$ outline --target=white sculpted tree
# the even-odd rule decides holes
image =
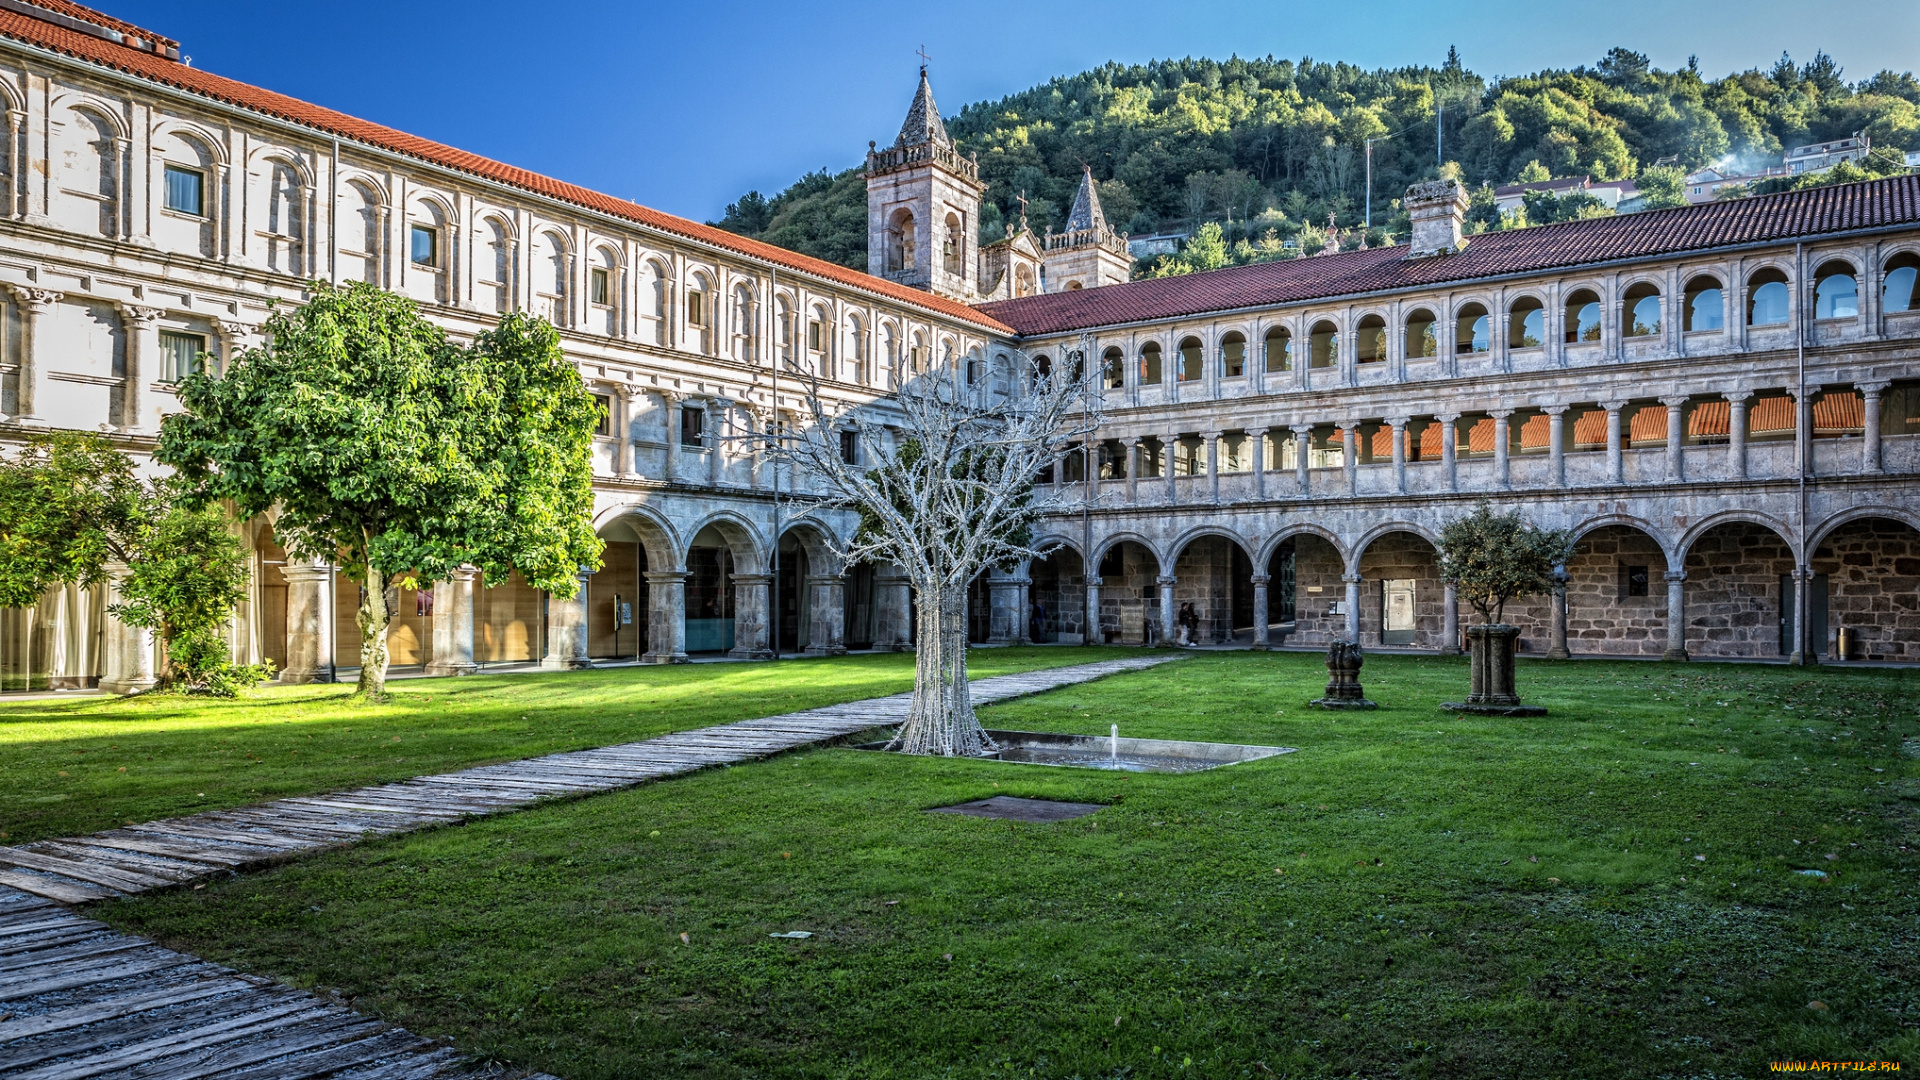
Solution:
[[[977,372],[963,360],[918,373],[890,397],[856,407],[823,400],[817,382],[800,373],[809,415],[803,429],[784,433],[773,454],[812,478],[827,505],[857,510],[863,523],[854,539],[834,552],[848,561],[888,560],[901,568],[914,590],[918,620],[916,680],[909,717],[889,748],[925,755],[970,756],[995,748],[972,711],[967,674],[967,599],[970,582],[991,567],[1012,565],[1038,554],[1032,543],[1035,521],[1063,509],[1063,500],[1034,484],[1039,472],[1078,448],[1098,424],[1099,395],[1089,380],[1086,343],[1060,361],[1014,354],[1011,372]],[[843,436],[850,431],[858,452],[848,455]]]

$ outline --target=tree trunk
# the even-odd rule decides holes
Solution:
[[[888,746],[906,753],[939,756],[977,756],[996,747],[986,735],[972,709],[967,671],[967,589],[942,583],[929,585],[922,583],[916,591],[919,624],[916,645],[916,680],[908,720]]]
[[[376,699],[384,695],[389,656],[386,640],[386,633],[391,616],[385,600],[385,573],[369,565],[364,580],[364,596],[359,607],[356,621],[362,637],[361,650],[361,666],[355,694]]]

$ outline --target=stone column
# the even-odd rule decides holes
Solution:
[[[1456,423],[1460,414],[1444,414],[1436,417],[1442,425],[1442,467],[1444,491],[1458,491],[1457,476],[1457,442]]]
[[[1337,427],[1341,433],[1343,452],[1343,471],[1347,494],[1352,495],[1357,494],[1357,421],[1348,420],[1340,423]]]
[[[464,566],[451,571],[447,580],[435,583],[433,590],[432,640],[430,658],[424,672],[430,676],[460,676],[473,674],[480,669],[474,658],[475,608],[475,583],[479,573],[475,567]]]
[[[1177,647],[1177,631],[1175,623],[1176,611],[1174,596],[1174,589],[1177,579],[1170,575],[1161,575],[1156,579],[1160,592],[1161,638],[1159,647]]]
[[[325,593],[330,577],[329,565],[322,561],[298,562],[290,561],[281,569],[288,586],[287,611],[287,665],[276,678],[282,683],[305,684],[323,680],[329,668],[325,647],[329,635],[325,633],[326,600]]]
[[[1864,406],[1864,423],[1861,468],[1864,473],[1877,474],[1884,472],[1881,450],[1882,394],[1891,384],[1884,382],[1859,384]]]
[[[649,650],[641,656],[641,663],[652,664],[689,663],[685,650],[685,571],[648,571],[645,576],[649,587],[648,636]]]
[[[1490,413],[1494,423],[1495,487],[1500,490],[1510,490],[1510,420],[1513,410],[1499,410]]]
[[[811,612],[809,644],[803,654],[810,656],[837,656],[846,654],[844,634],[844,574],[820,574],[807,577],[810,590]]]
[[[722,476],[723,462],[722,451],[724,443],[719,425],[723,414],[717,402],[710,402],[705,410],[706,425],[703,434],[703,441],[707,454],[707,484],[711,487],[719,486]]]
[[[1549,416],[1549,440],[1550,446],[1549,485],[1563,488],[1566,484],[1564,462],[1565,449],[1564,429],[1564,415],[1570,407],[1566,405],[1551,405],[1542,409]]]
[[[665,424],[663,470],[663,479],[670,483],[678,479],[678,464],[682,405],[679,395],[661,392],[664,408]]]
[[[20,347],[17,383],[15,422],[28,426],[45,426],[46,421],[38,414],[43,405],[49,357],[38,346],[37,331],[63,297],[62,293],[38,288],[20,288],[15,290],[20,314]]]
[[[990,569],[987,573],[987,591],[989,608],[987,645],[1006,645],[1015,643],[1019,637],[1021,624],[1025,618],[1025,612],[1019,608],[1018,579],[999,570]]]
[[[633,390],[628,384],[615,385],[615,450],[614,473],[622,478],[629,478],[635,475],[632,435],[632,406]]]
[[[1270,578],[1267,574],[1255,573],[1250,578],[1254,593],[1253,605],[1254,609],[1252,651],[1266,651],[1270,648],[1269,631],[1269,591]]]
[[[1441,655],[1460,655],[1460,637],[1458,617],[1458,598],[1457,585],[1445,582],[1443,592],[1443,612],[1442,641],[1440,651]]]
[[[1752,393],[1742,390],[1724,394],[1729,402],[1729,426],[1728,463],[1730,475],[1735,479],[1743,480],[1747,478],[1748,403]]]
[[[1685,480],[1684,469],[1684,408],[1688,399],[1685,395],[1659,399],[1666,407],[1667,437],[1667,477],[1669,482],[1676,483]]]
[[[577,591],[573,597],[565,599],[548,595],[548,652],[540,663],[540,668],[552,670],[574,670],[594,667],[588,658],[587,609],[591,571],[582,570],[578,575]]]
[[[1138,480],[1141,469],[1146,458],[1144,443],[1144,437],[1134,437],[1127,442],[1126,474],[1127,496],[1129,503],[1138,503]]]
[[[1247,431],[1248,449],[1253,476],[1254,494],[1256,499],[1264,501],[1266,497],[1265,466],[1267,453],[1266,442],[1266,428],[1256,428]]]
[[[1207,471],[1211,502],[1217,504],[1220,500],[1218,459],[1219,445],[1223,432],[1217,430],[1204,433]]]
[[[1550,634],[1550,646],[1545,658],[1559,660],[1571,659],[1568,646],[1567,623],[1568,619],[1566,590],[1569,575],[1564,565],[1557,565],[1552,573],[1554,583],[1551,595],[1552,607],[1552,620]]]
[[[1392,458],[1395,492],[1404,494],[1406,490],[1406,430],[1411,418],[1405,416],[1389,418],[1392,442]]]
[[[1358,643],[1360,639],[1360,626],[1359,615],[1361,574],[1351,572],[1343,575],[1342,580],[1345,584],[1344,610],[1345,616],[1345,627],[1344,631],[1346,639]]]
[[[1817,387],[1809,386],[1804,393],[1797,387],[1788,388],[1787,392],[1795,401],[1795,454],[1799,469],[1807,476],[1813,475],[1812,443],[1812,400],[1818,392]]]
[[[770,623],[768,615],[769,585],[772,579],[768,574],[736,574],[731,577],[734,593],[734,627],[736,643],[728,654],[731,658],[749,660],[764,660],[772,658],[769,635]]]
[[[1175,505],[1178,501],[1176,480],[1178,449],[1178,433],[1168,432],[1163,437],[1163,460],[1168,505]]]
[[[159,357],[158,323],[163,311],[159,308],[124,304],[121,309],[126,325],[126,360],[119,428],[124,432],[139,433],[146,430],[143,417],[145,388]]]
[[[1056,455],[1051,459],[1050,466],[1051,487],[1054,497],[1058,498],[1061,490],[1064,485],[1064,469],[1065,455]]]
[[[1018,644],[1033,644],[1030,625],[1031,607],[1031,580],[1024,573],[1017,579],[1016,600],[1016,616],[1013,629],[1013,643]]]
[[[1601,402],[1607,414],[1607,443],[1608,469],[1607,482],[1611,484],[1620,484],[1624,482],[1623,471],[1622,409],[1626,403],[1621,401]]]
[[[1668,569],[1664,576],[1667,583],[1667,645],[1662,657],[1664,661],[1687,661],[1689,657],[1686,647],[1686,627],[1684,585],[1688,574],[1683,570]]]
[[[1309,462],[1311,447],[1311,426],[1295,426],[1291,429],[1296,435],[1296,463],[1298,495],[1304,498],[1310,494],[1310,481]]]
[[[1105,643],[1100,624],[1100,602],[1099,589],[1103,581],[1099,576],[1088,575],[1085,579],[1086,601],[1084,643],[1088,645],[1101,645]]]
[[[1807,640],[1809,623],[1807,609],[1812,573],[1807,566],[1796,566],[1792,572],[1792,582],[1794,594],[1791,634],[1792,649],[1789,658],[1789,666],[1803,666],[1817,663],[1816,655],[1817,649],[1808,648]]]
[[[911,615],[912,593],[908,578],[897,572],[875,574],[876,636],[875,648],[881,651],[909,651],[913,648]]]
[[[105,643],[100,690],[117,694],[136,694],[156,686],[154,636],[152,629],[130,626],[109,613],[105,629]],[[109,562],[105,567],[108,605],[122,603],[125,599],[121,589],[130,570],[125,563]]]

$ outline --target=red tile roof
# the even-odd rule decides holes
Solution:
[[[1920,176],[1906,176],[1472,236],[1462,253],[1407,261],[1404,246],[1319,256],[988,303],[979,308],[1026,336],[1349,295],[1470,281],[1474,279],[1762,242],[1787,241],[1873,227],[1920,224]]]
[[[318,132],[381,148],[561,201],[874,294],[991,331],[1008,333],[1008,327],[970,306],[561,181],[217,75],[9,9],[0,9],[0,37],[9,38],[225,103],[314,129]],[[86,13],[69,16],[109,24],[130,34],[146,32],[63,0],[51,0],[38,6]]]

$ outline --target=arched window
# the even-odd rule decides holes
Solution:
[[[942,245],[943,268],[948,275],[959,277],[964,277],[965,239],[965,227],[959,215],[950,213],[945,220],[945,234]]]
[[[1602,309],[1597,294],[1589,289],[1578,289],[1568,295],[1565,307],[1564,342],[1568,344],[1595,343],[1602,341]]]
[[[671,285],[668,271],[664,264],[656,260],[649,259],[642,264],[639,291],[643,328],[641,336],[658,345],[668,344],[668,316]]]
[[[824,307],[816,305],[810,309],[805,329],[805,348],[808,370],[830,375],[832,370],[824,363],[831,350],[831,323],[829,314]]]
[[[795,329],[793,312],[786,297],[782,296],[775,299],[775,335],[778,363],[790,369],[794,362],[793,338]]]
[[[734,356],[743,362],[752,362],[757,360],[755,345],[757,338],[757,309],[752,289],[747,283],[741,283],[734,289],[731,318]]]
[[[1142,386],[1160,384],[1163,380],[1162,348],[1158,342],[1148,342],[1141,349],[1139,382]]]
[[[918,375],[927,361],[926,348],[925,342],[921,332],[916,330],[911,336],[908,355],[908,370],[910,375]]]
[[[1083,287],[1082,282],[1078,279],[1072,279],[1067,282],[1064,287],[1064,291],[1080,291]]]
[[[1626,337],[1660,336],[1663,327],[1660,294],[1657,286],[1649,282],[1640,282],[1629,287],[1624,295],[1622,334]]]
[[[1724,326],[1724,296],[1719,279],[1703,274],[1692,279],[1686,284],[1683,309],[1683,332],[1720,331]]]
[[[1852,319],[1858,316],[1857,283],[1853,267],[1845,261],[1833,260],[1821,265],[1815,274],[1815,319]]]
[[[1920,275],[1920,257],[1910,252],[1904,252],[1889,259],[1885,265],[1882,295],[1882,309],[1884,313],[1896,313],[1914,310],[1914,300],[1916,277]]]
[[[347,183],[346,207],[339,220],[339,242],[344,264],[344,276],[378,285],[381,280],[381,199],[373,188],[357,181]]]
[[[889,388],[897,388],[899,384],[899,345],[895,328],[890,324],[883,324],[881,328],[881,349],[880,356],[884,369],[883,378]]]
[[[496,312],[506,312],[510,306],[511,243],[510,234],[504,222],[497,217],[486,217],[482,222],[480,233],[483,250],[476,264],[477,290],[483,300],[491,305]]]
[[[1334,322],[1323,320],[1313,325],[1310,335],[1310,368],[1328,368],[1337,366],[1340,362],[1339,349],[1339,335]]]
[[[619,333],[619,320],[620,274],[617,257],[612,249],[603,246],[595,248],[588,271],[587,298],[594,324],[591,329],[611,336]]]
[[[1181,382],[1198,381],[1203,378],[1203,351],[1200,339],[1190,336],[1181,341],[1179,347],[1180,360],[1176,379]]]
[[[1429,309],[1417,308],[1406,317],[1405,328],[1405,354],[1407,359],[1415,360],[1438,357],[1439,352],[1436,316]]]
[[[1118,347],[1110,347],[1103,353],[1103,383],[1106,389],[1123,389],[1125,384],[1125,360],[1123,350]]]
[[[977,348],[967,353],[965,380],[967,386],[974,386],[982,384],[986,378],[985,363]]]
[[[111,237],[118,236],[119,170],[116,131],[110,120],[83,107],[66,110],[63,123],[57,120],[53,135],[59,178],[56,189],[65,197],[55,200],[60,223],[71,230]]]
[[[207,142],[196,136],[173,132],[156,139],[156,148],[163,158],[163,213],[153,222],[156,236],[163,247],[208,256],[216,254],[214,220],[216,207],[211,185],[218,159]],[[5,151],[0,149],[0,172],[11,177],[11,170],[4,167],[8,159]]]
[[[1384,361],[1387,357],[1387,328],[1384,319],[1376,314],[1369,314],[1362,318],[1357,326],[1356,363],[1374,363]]]
[[[1231,331],[1222,338],[1220,349],[1221,359],[1221,376],[1228,378],[1243,377],[1246,372],[1246,340],[1244,335],[1237,331]]]
[[[294,166],[286,161],[271,159],[263,163],[261,178],[264,184],[265,210],[261,240],[265,247],[264,255],[267,268],[281,273],[297,275],[304,273],[303,252],[305,196],[304,187]]]
[[[910,271],[915,268],[915,224],[911,212],[903,208],[896,211],[889,220],[886,237],[885,270],[890,274]]]
[[[849,314],[846,321],[845,357],[850,367],[850,380],[863,385],[869,382],[867,336],[865,328],[859,315]]]
[[[1478,303],[1468,303],[1459,308],[1456,314],[1456,355],[1467,355],[1490,352],[1492,338],[1491,320],[1485,307]]]
[[[1285,372],[1292,370],[1290,332],[1283,326],[1273,326],[1267,331],[1264,340],[1264,371],[1271,373]]]
[[[531,268],[534,288],[533,313],[560,327],[566,326],[568,313],[567,294],[568,270],[566,244],[564,238],[554,231],[544,230],[537,233]]]
[[[1509,312],[1509,349],[1529,349],[1543,346],[1546,338],[1544,306],[1537,297],[1527,296],[1514,301]]]
[[[407,219],[407,291],[417,298],[437,302],[446,302],[449,293],[446,252],[447,220],[437,202],[422,199],[413,203]]]
[[[1790,292],[1785,273],[1776,268],[1765,268],[1752,275],[1749,280],[1748,322],[1752,327],[1783,326],[1790,322],[1791,304]]]
[[[692,272],[687,281],[685,297],[685,316],[688,344],[698,352],[710,354],[713,350],[716,315],[714,311],[715,293],[712,283],[704,272]]]
[[[1030,371],[1030,385],[1037,390],[1050,382],[1052,375],[1052,361],[1048,356],[1043,354],[1032,357]]]

